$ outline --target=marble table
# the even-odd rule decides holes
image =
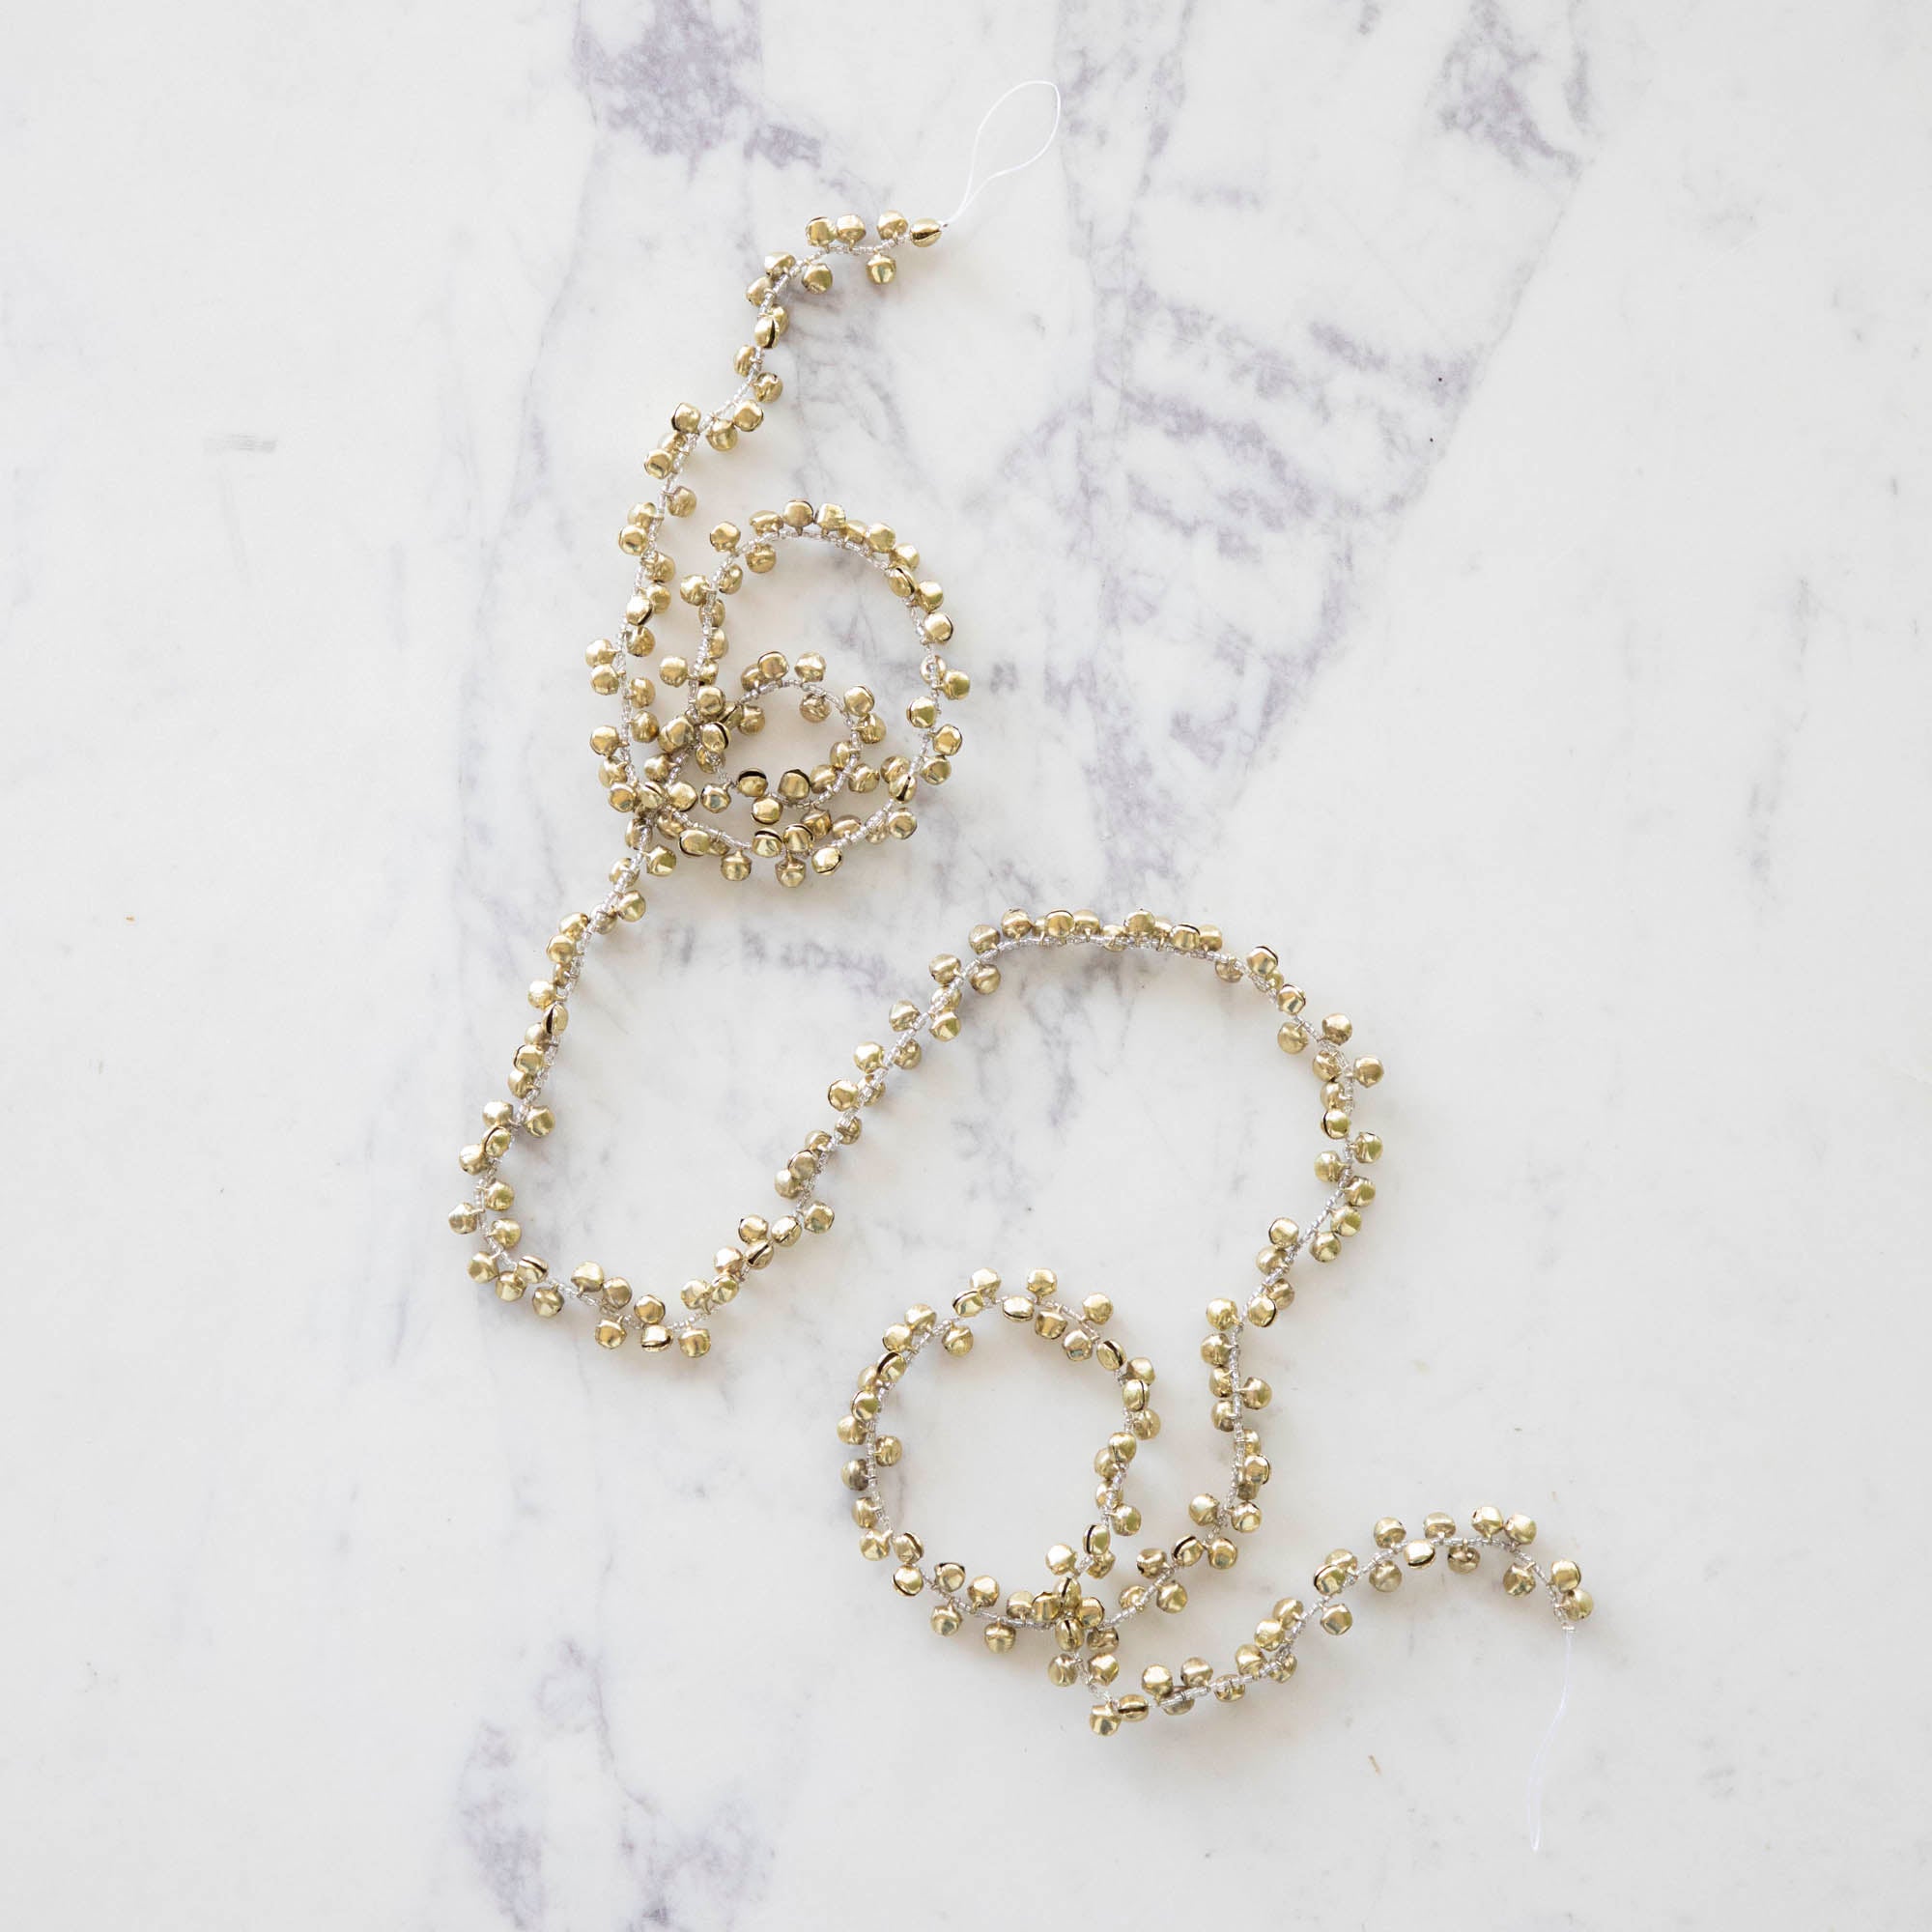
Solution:
[[[2,75],[7,756],[0,780],[11,1098],[0,1119],[12,1280],[1,1366],[0,1920],[23,1928],[1021,1926],[1060,1922],[1869,1929],[1925,1922],[1927,1307],[1928,568],[1931,28],[1892,3],[1019,5],[836,11],[763,4],[276,9],[200,1],[20,15]],[[1166,1539],[1219,1457],[1197,1353],[1205,1299],[1243,1283],[1270,1217],[1309,1208],[1316,1090],[1253,1001],[1151,961],[1040,957],[868,1122],[833,1228],[730,1311],[703,1366],[612,1353],[472,1286],[443,1220],[555,920],[594,896],[619,840],[595,781],[582,646],[617,619],[629,574],[612,542],[671,405],[724,394],[747,281],[817,213],[950,207],[983,106],[1032,74],[1065,90],[1060,139],[884,289],[843,287],[792,329],[768,426],[695,473],[707,522],[801,494],[894,524],[943,581],[974,686],[956,775],[918,835],[798,894],[679,873],[586,974],[548,1146],[518,1160],[528,1243],[566,1266],[595,1253],[662,1291],[703,1269],[927,960],[1009,906],[1155,910],[1263,943],[1390,1068],[1374,1101],[1389,1151],[1363,1233],[1257,1347],[1274,1388],[1266,1522],[1132,1662],[1228,1653],[1264,1607],[1385,1512],[1527,1510],[1595,1588],[1529,1832],[1531,1768],[1565,1686],[1564,1640],[1544,1609],[1436,1567],[1304,1652],[1295,1682],[1098,1741],[1037,1638],[1007,1659],[938,1639],[856,1550],[832,1427],[885,1322],[980,1267],[1055,1266],[1157,1363],[1168,1429],[1136,1468],[1151,1531]],[[907,1394],[906,1496],[929,1542],[1019,1582],[1088,1510],[1107,1392],[1004,1336]],[[880,599],[825,559],[747,590],[742,640],[902,676]]]

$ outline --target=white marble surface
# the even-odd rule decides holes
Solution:
[[[7,739],[0,791],[12,1097],[0,1120],[12,1261],[1,1377],[0,1918],[20,1928],[1030,1926],[1068,1917],[1378,1925],[1895,1927],[1925,1922],[1926,1319],[1928,663],[1928,25],[1898,2],[1023,7],[197,5],[21,12],[1,63]],[[976,687],[958,778],[920,838],[797,896],[678,879],[589,975],[526,1217],[542,1251],[671,1285],[700,1267],[928,954],[1009,904],[1152,905],[1267,941],[1386,1058],[1384,1190],[1365,1236],[1264,1345],[1280,1396],[1269,1523],[1163,1647],[1225,1653],[1256,1607],[1386,1509],[1528,1507],[1598,1587],[1530,1853],[1525,1774],[1558,1694],[1563,1644],[1540,1612],[1428,1577],[1319,1650],[1291,1688],[1099,1743],[1039,1663],[944,1647],[854,1552],[830,1425],[882,1321],[983,1262],[1105,1284],[1168,1378],[1152,1522],[1198,1488],[1211,1445],[1191,1353],[1205,1295],[1241,1278],[1265,1220],[1308,1205],[1309,1083],[1271,1050],[1265,1017],[1194,977],[1048,962],[898,1101],[839,1191],[840,1227],[724,1321],[705,1371],[663,1374],[478,1296],[440,1220],[554,918],[590,896],[616,844],[582,742],[600,716],[580,655],[624,596],[612,535],[666,410],[721,385],[754,262],[821,210],[948,206],[981,105],[1035,72],[1067,89],[1062,141],[887,293],[845,291],[781,352],[790,389],[755,445],[696,474],[708,520],[803,490],[897,524],[945,580]],[[1015,1577],[1084,1509],[1101,1394],[987,1348],[942,1407],[920,1389],[908,1474],[932,1539]],[[746,642],[866,650],[873,606],[810,571],[747,594]]]

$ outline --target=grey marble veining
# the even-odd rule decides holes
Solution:
[[[0,538],[10,754],[0,778],[13,1081],[0,1137],[14,1258],[0,1389],[8,1644],[0,1647],[0,1919],[25,1926],[767,1927],[1029,1924],[1073,1913],[1526,1927],[1914,1925],[1923,1914],[1927,1691],[1911,1617],[1928,1577],[1910,1484],[1925,1461],[1926,764],[1928,29],[1907,6],[1066,5],[830,12],[756,4],[271,12],[198,4],[21,21],[0,78],[0,374],[8,456]],[[587,971],[554,1094],[561,1131],[513,1172],[532,1244],[565,1266],[592,1253],[662,1292],[701,1269],[929,956],[1009,905],[1151,906],[1264,943],[1391,1067],[1374,1109],[1390,1149],[1367,1231],[1258,1347],[1276,1392],[1265,1525],[1141,1662],[1228,1653],[1263,1607],[1387,1510],[1526,1508],[1596,1589],[1529,1851],[1524,1790],[1563,1676],[1554,1628],[1484,1578],[1417,1577],[1276,1690],[1098,1742],[1035,1645],[1003,1660],[939,1642],[853,1548],[832,1425],[883,1323],[984,1264],[1106,1289],[1160,1373],[1167,1428],[1135,1483],[1161,1537],[1218,1460],[1196,1352],[1205,1297],[1240,1289],[1269,1218],[1313,1205],[1314,1091],[1253,1002],[1139,960],[1038,959],[869,1122],[827,1235],[722,1318],[712,1360],[683,1374],[480,1297],[441,1219],[554,919],[594,895],[618,838],[595,785],[582,643],[615,621],[628,573],[611,541],[671,406],[724,396],[756,263],[819,213],[952,207],[982,106],[1032,74],[1064,88],[1060,139],[883,292],[846,287],[798,318],[767,426],[694,470],[701,525],[802,494],[895,524],[944,582],[973,690],[957,773],[916,838],[799,895],[680,875]],[[906,1399],[908,1516],[1014,1585],[1084,1517],[1107,1405],[998,1337]],[[812,649],[898,692],[902,643],[876,588],[830,558],[790,558],[733,609],[734,655]]]

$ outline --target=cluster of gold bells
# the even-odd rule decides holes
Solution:
[[[1138,1447],[1159,1432],[1153,1366],[1116,1339],[1109,1296],[1067,1297],[1044,1268],[1009,1292],[992,1272],[975,1273],[945,1313],[918,1304],[887,1329],[837,1426],[863,1554],[887,1565],[898,1595],[929,1600],[932,1630],[948,1637],[977,1622],[987,1649],[1004,1654],[1030,1631],[1052,1640],[1049,1680],[1093,1691],[1092,1726],[1103,1736],[1157,1708],[1179,1715],[1205,1694],[1232,1703],[1252,1684],[1293,1676],[1303,1632],[1347,1633],[1356,1585],[1392,1593],[1411,1569],[1474,1573],[1492,1552],[1508,1596],[1543,1595],[1566,1630],[1594,1607],[1575,1561],[1537,1562],[1532,1520],[1481,1507],[1463,1527],[1432,1514],[1416,1537],[1393,1517],[1375,1524],[1371,1556],[1334,1549],[1314,1573],[1310,1600],[1278,1598],[1225,1670],[1197,1658],[1144,1668],[1139,1692],[1120,1690],[1120,1628],[1139,1614],[1184,1609],[1190,1571],[1232,1569],[1260,1521],[1270,1470],[1258,1423],[1273,1393],[1242,1361],[1246,1331],[1270,1326],[1292,1303],[1296,1264],[1334,1262],[1363,1226],[1383,1144],[1358,1118],[1382,1064],[1351,1047],[1352,1024],[1340,1013],[1317,1020],[1271,949],[1232,950],[1218,928],[1137,912],[1116,923],[1088,911],[1009,912],[929,964],[930,992],[895,1003],[880,1039],[860,1042],[849,1072],[828,1087],[829,1121],[807,1135],[774,1179],[778,1212],[746,1215],[704,1273],[674,1290],[639,1285],[590,1261],[562,1275],[529,1250],[503,1165],[521,1134],[541,1140],[557,1125],[544,1094],[569,1023],[571,996],[592,946],[647,911],[643,884],[694,861],[744,881],[761,862],[788,888],[834,873],[852,850],[913,837],[928,792],[949,780],[963,738],[944,708],[969,694],[942,590],[895,529],[801,500],[709,529],[710,568],[682,575],[667,544],[697,505],[683,468],[700,441],[722,453],[757,429],[783,387],[766,357],[790,327],[792,301],[831,290],[836,265],[857,265],[871,287],[891,288],[903,251],[937,242],[944,227],[888,212],[870,226],[855,215],[811,221],[805,252],[773,255],[746,293],[757,319],[734,360],[738,387],[720,410],[681,405],[645,467],[655,492],[629,514],[618,542],[638,570],[621,626],[586,650],[593,690],[614,701],[615,720],[591,733],[603,789],[625,824],[624,848],[598,901],[559,922],[528,998],[536,1013],[512,1060],[507,1097],[485,1105],[482,1135],[459,1156],[471,1186],[449,1224],[477,1242],[469,1272],[499,1297],[554,1319],[571,1302],[587,1311],[599,1347],[696,1359],[710,1353],[716,1318],[787,1249],[834,1225],[821,1181],[844,1151],[862,1142],[866,1114],[934,1047],[951,1042],[1023,952],[1083,947],[1179,960],[1265,1000],[1279,1049],[1309,1064],[1319,1088],[1321,1207],[1307,1223],[1273,1221],[1243,1294],[1208,1302],[1203,1347],[1213,1422],[1231,1444],[1226,1485],[1195,1497],[1179,1539],[1140,1548],[1112,1606],[1095,1592],[1142,1523],[1125,1487]],[[1095,1514],[1075,1538],[1046,1551],[1044,1583],[1012,1591],[951,1559],[931,1559],[916,1533],[894,1524],[884,1489],[903,1451],[884,1426],[895,1388],[923,1350],[966,1354],[979,1319],[993,1311],[1078,1363],[1096,1362],[1118,1384],[1122,1420],[1095,1457]],[[819,542],[872,568],[906,611],[919,675],[899,748],[870,687],[834,687],[817,656],[765,652],[725,682],[729,601],[796,541]],[[802,717],[836,731],[821,762],[773,774],[742,762],[774,702],[794,694]],[[693,647],[661,654],[653,626],[680,602],[696,615]]]

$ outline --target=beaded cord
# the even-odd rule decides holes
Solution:
[[[859,262],[873,288],[892,286],[903,247],[929,247],[946,226],[887,212],[872,231],[855,214],[810,222],[807,253],[771,256],[746,293],[757,318],[734,363],[738,385],[719,410],[681,404],[645,466],[656,493],[630,512],[617,540],[637,571],[620,627],[586,649],[593,690],[616,700],[617,724],[598,726],[590,741],[610,805],[625,818],[624,849],[598,902],[562,920],[527,996],[537,1014],[512,1060],[507,1098],[483,1108],[483,1135],[458,1156],[472,1190],[448,1215],[453,1230],[481,1239],[468,1272],[504,1302],[527,1301],[546,1320],[575,1301],[587,1310],[598,1346],[696,1359],[710,1353],[714,1319],[783,1251],[835,1223],[820,1181],[863,1133],[863,1115],[934,1045],[957,1038],[970,1005],[999,989],[1003,961],[1035,948],[1083,947],[1192,960],[1268,1000],[1281,1050],[1307,1057],[1320,1087],[1321,1201],[1308,1225],[1274,1220],[1244,1297],[1210,1300],[1204,1345],[1213,1421],[1233,1444],[1228,1484],[1189,1505],[1193,1528],[1170,1546],[1143,1548],[1113,1611],[1090,1590],[1116,1563],[1113,1539],[1142,1528],[1124,1483],[1139,1443],[1158,1434],[1153,1367],[1113,1338],[1110,1298],[1063,1299],[1053,1272],[1036,1268],[1011,1294],[989,1269],[974,1274],[946,1320],[923,1303],[887,1330],[837,1428],[864,1555],[887,1560],[899,1595],[936,1595],[930,1625],[945,1636],[977,1620],[988,1650],[1010,1651],[1024,1630],[1054,1637],[1048,1679],[1098,1692],[1089,1721],[1103,1736],[1157,1709],[1179,1715],[1206,1693],[1231,1704],[1254,1682],[1287,1680],[1309,1624],[1339,1636],[1353,1623],[1347,1596],[1362,1581],[1386,1594],[1413,1568],[1474,1572],[1486,1548],[1500,1552],[1508,1595],[1542,1593],[1567,1632],[1594,1606],[1575,1561],[1534,1562],[1535,1522],[1482,1506],[1463,1534],[1450,1516],[1429,1515],[1417,1539],[1393,1517],[1375,1524],[1370,1561],[1336,1548],[1313,1574],[1314,1607],[1281,1597],[1224,1671],[1198,1658],[1143,1671],[1141,1692],[1117,1693],[1119,1627],[1150,1607],[1176,1614],[1188,1603],[1181,1572],[1234,1568],[1271,1472],[1256,1419],[1272,1399],[1267,1382],[1242,1366],[1244,1331],[1270,1326],[1293,1300],[1296,1262],[1333,1263],[1363,1225],[1383,1143],[1356,1120],[1361,1095],[1383,1076],[1378,1058],[1346,1052],[1353,1027],[1341,1013],[1314,1023],[1272,950],[1231,951],[1218,928],[1137,912],[1114,923],[1087,911],[1010,912],[970,933],[967,953],[931,960],[932,993],[893,1006],[886,1041],[865,1040],[827,1092],[831,1120],[809,1133],[773,1180],[782,1212],[746,1215],[704,1275],[662,1295],[588,1261],[562,1277],[527,1249],[503,1164],[520,1134],[541,1140],[557,1124],[543,1095],[568,1025],[570,998],[593,944],[646,912],[641,878],[670,876],[684,860],[715,860],[724,878],[744,882],[762,861],[784,888],[836,873],[849,850],[912,837],[924,793],[948,780],[963,738],[943,708],[968,696],[971,679],[944,654],[954,634],[941,585],[920,576],[921,554],[890,526],[799,500],[708,531],[714,565],[681,577],[664,537],[697,506],[683,469],[700,440],[722,453],[757,429],[783,385],[765,358],[789,328],[789,300],[832,288],[835,261]],[[1097,1455],[1096,1519],[1046,1554],[1047,1583],[1013,1593],[950,1560],[926,1565],[921,1539],[891,1522],[879,1474],[901,1461],[902,1444],[880,1427],[895,1386],[933,1340],[954,1356],[973,1348],[975,1321],[994,1307],[1075,1362],[1096,1361],[1118,1383],[1123,1421]],[[727,601],[796,541],[821,541],[868,564],[903,607],[913,629],[919,687],[903,708],[911,746],[894,752],[876,695],[866,685],[835,690],[818,656],[764,652],[741,672],[735,696],[721,682]],[[768,701],[794,691],[804,719],[840,730],[822,762],[778,775],[733,764],[735,747],[762,730]],[[672,610],[672,582],[698,625],[693,655],[658,657],[652,623]]]

